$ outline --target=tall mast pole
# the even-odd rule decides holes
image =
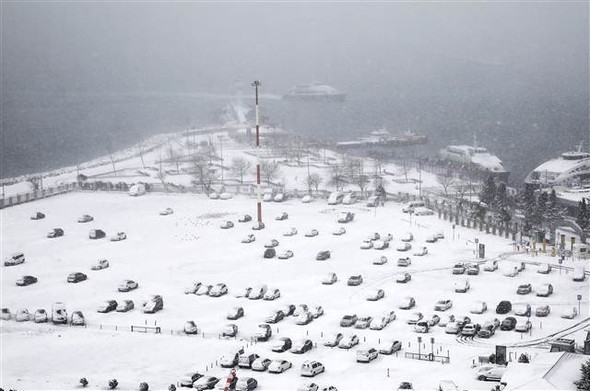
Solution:
[[[257,218],[259,223],[262,223],[262,217],[261,194],[261,181],[260,158],[259,152],[260,150],[260,145],[259,122],[259,98],[258,91],[261,84],[259,81],[254,81],[251,85],[255,87],[255,104],[256,126],[256,157],[257,161],[256,166],[256,172],[257,194]]]

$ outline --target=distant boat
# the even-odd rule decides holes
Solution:
[[[533,184],[545,186],[562,185],[579,185],[590,180],[590,153],[586,152],[582,152],[582,144],[580,144],[576,151],[570,151],[562,153],[560,157],[552,159],[542,164],[529,173],[525,179],[525,184]]]
[[[363,137],[357,140],[337,142],[336,146],[341,149],[351,149],[378,146],[390,147],[395,146],[405,146],[421,144],[425,144],[427,141],[427,136],[423,135],[419,135],[409,131],[399,135],[393,135],[389,132],[383,129],[371,132],[369,136]]]
[[[297,101],[328,101],[341,102],[345,100],[346,94],[340,92],[335,88],[323,83],[310,83],[312,84],[300,85],[289,90],[283,97],[284,100]]]
[[[491,153],[485,148],[477,146],[461,145],[450,145],[440,150],[438,154],[439,159],[441,160],[463,165],[476,169],[486,175],[490,175],[504,182],[508,179],[510,172],[505,169],[501,160],[495,155]]]

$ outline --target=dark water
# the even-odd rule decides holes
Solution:
[[[344,103],[297,103],[273,99],[261,99],[261,115],[268,121],[306,136],[321,140],[347,140],[383,127],[393,132],[411,131],[429,136],[429,144],[423,147],[398,150],[399,154],[433,156],[439,148],[452,143],[472,143],[474,131],[480,145],[485,146],[501,158],[516,184],[535,166],[584,140],[588,142],[588,93],[556,95],[509,84],[503,86],[480,84],[476,90],[468,86],[436,85],[429,89],[423,85],[386,85],[349,91]],[[5,92],[2,96],[2,178],[9,177],[76,164],[134,144],[141,139],[157,133],[170,132],[217,123],[222,108],[230,101],[229,97],[202,94],[160,93],[43,94],[39,93]],[[250,104],[248,97],[244,102]]]

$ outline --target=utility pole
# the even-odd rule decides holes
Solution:
[[[221,165],[221,182],[223,186],[224,178],[224,168],[223,149],[223,143],[222,145],[223,136],[219,134],[218,138],[220,142],[220,147]]]
[[[252,83],[255,88],[255,106],[256,128],[256,156],[257,160],[256,169],[257,196],[257,218],[259,223],[262,223],[262,217],[261,194],[261,186],[260,182],[261,178],[260,163],[260,146],[259,123],[259,96],[258,92],[261,82],[257,80]]]

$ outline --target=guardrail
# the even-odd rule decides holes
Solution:
[[[21,204],[27,202],[50,197],[57,195],[71,192],[77,189],[77,183],[74,182],[54,187],[50,187],[34,191],[24,193],[20,193],[13,195],[0,199],[0,209]]]

